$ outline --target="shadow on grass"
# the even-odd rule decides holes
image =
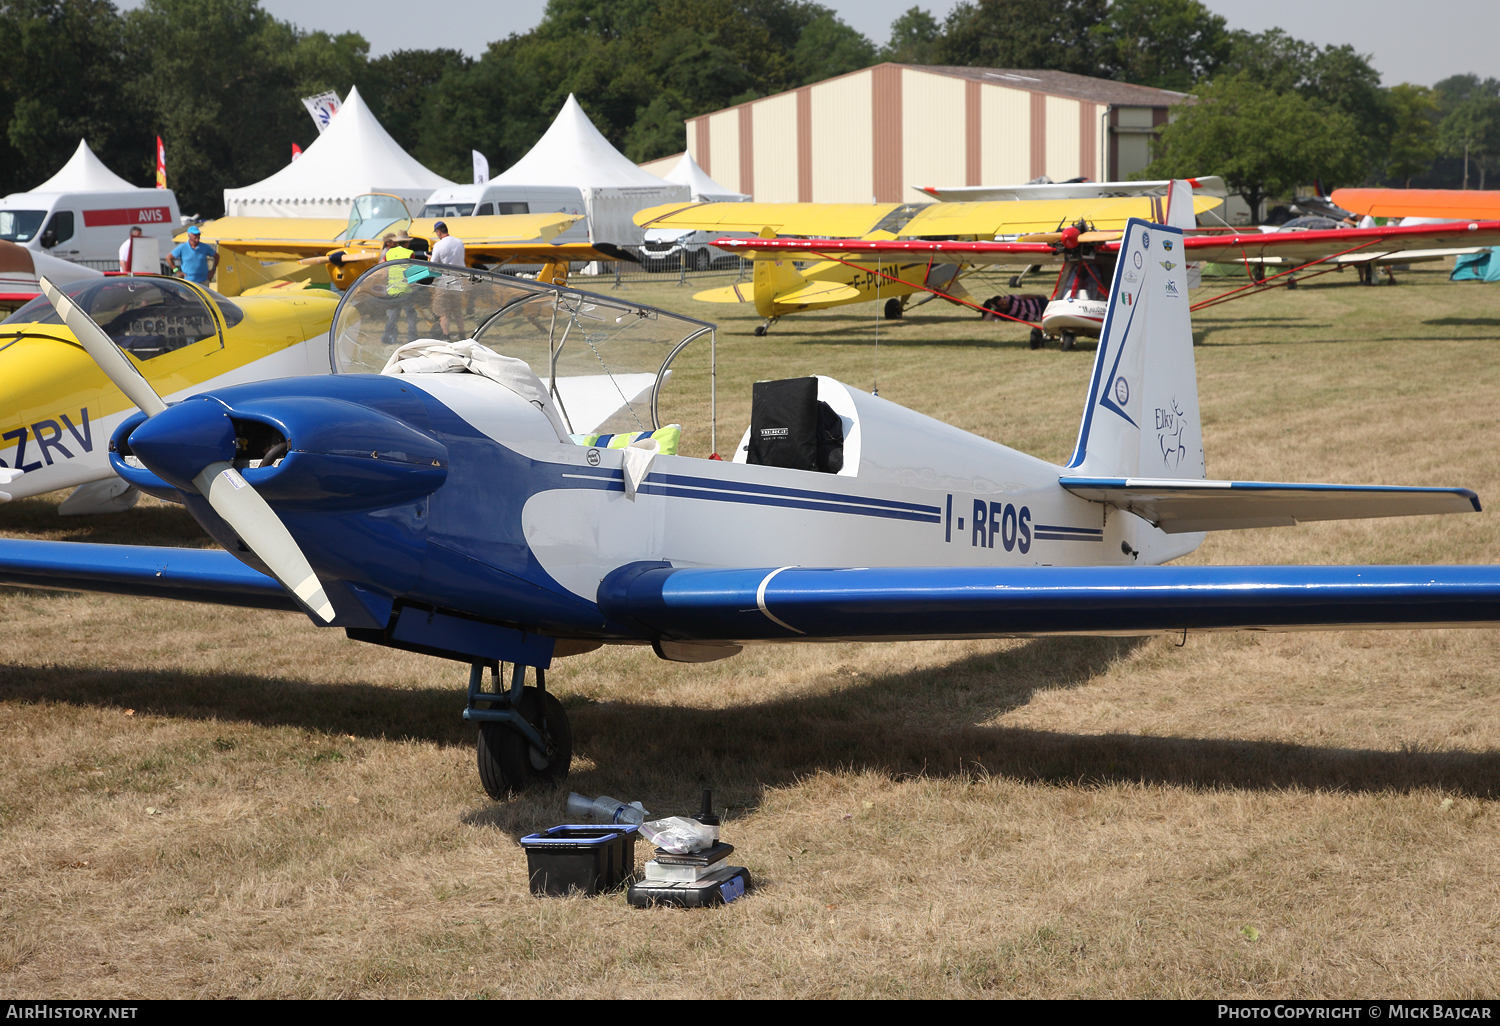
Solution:
[[[1486,799],[1500,796],[1500,753],[1360,750],[1230,738],[1171,738],[1132,734],[1088,735],[978,725],[1028,703],[1038,691],[1084,686],[1142,642],[1138,639],[1064,638],[1039,640],[930,669],[872,677],[831,673],[817,693],[715,710],[642,702],[569,704],[575,755],[588,762],[567,780],[568,789],[638,798],[657,811],[688,810],[701,787],[711,787],[732,807],[758,806],[764,787],[785,785],[820,771],[878,772],[894,778],[993,775],[1047,783],[1095,785],[1126,781],[1197,789],[1279,790],[1289,788],[1359,792],[1401,792],[1430,788]],[[455,671],[453,687],[403,690],[363,684],[316,684],[254,676],[76,669],[56,666],[0,668],[0,700],[136,709],[170,717],[225,720],[468,747],[475,731],[461,720],[463,673]],[[504,828],[515,819],[503,804],[465,813],[466,821]]]
[[[1447,327],[1500,327],[1500,318],[1486,317],[1467,318],[1453,317],[1445,317],[1422,321],[1423,325]]]
[[[114,544],[156,545],[201,548],[215,545],[184,507],[165,504],[139,505],[124,513],[62,517],[57,514],[57,495],[33,497],[0,504],[0,531],[7,535],[43,540],[58,540]]]

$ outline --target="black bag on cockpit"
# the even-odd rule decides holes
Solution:
[[[837,473],[843,466],[843,420],[825,403],[817,400],[818,384],[815,376],[791,379],[757,382],[753,385],[750,438],[746,462],[750,464],[831,473]]]

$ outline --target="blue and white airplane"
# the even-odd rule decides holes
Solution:
[[[492,796],[564,777],[572,757],[568,719],[544,680],[553,659],[609,644],[651,645],[661,658],[697,663],[734,655],[749,643],[1500,624],[1500,566],[1159,566],[1196,548],[1208,531],[1318,520],[1479,511],[1478,497],[1466,489],[1206,481],[1180,230],[1135,220],[1127,228],[1073,458],[1060,468],[823,377],[757,384],[750,425],[732,462],[681,455],[660,413],[674,357],[713,326],[606,297],[469,269],[383,264],[345,295],[329,336],[334,374],[220,387],[167,407],[91,320],[48,282],[45,290],[78,337],[139,409],[110,440],[114,470],[149,493],[182,502],[224,551],[0,540],[0,582],[297,610],[356,639],[470,663],[468,718],[479,722],[479,775]],[[422,339],[436,311],[463,325],[464,342]],[[612,434],[573,434],[573,415]],[[713,397],[693,410],[715,430]],[[393,272],[405,270],[410,289],[389,289]],[[514,666],[509,688],[498,680],[504,662]]]

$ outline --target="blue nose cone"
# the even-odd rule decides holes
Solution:
[[[147,420],[133,431],[128,438],[128,447],[152,472],[175,487],[193,493],[192,480],[211,463],[233,460],[235,453],[235,429],[223,404],[213,399],[195,398],[177,404]]]

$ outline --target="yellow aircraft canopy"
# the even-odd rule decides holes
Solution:
[[[1099,230],[1122,230],[1130,217],[1151,219],[1161,217],[1161,199],[1152,197],[1118,197],[1045,200],[939,203],[923,207],[896,233],[901,238],[1016,235],[1054,231],[1080,220],[1087,221]],[[1223,202],[1221,198],[1194,195],[1194,214],[1212,209]]]
[[[640,211],[633,217],[636,225],[649,229],[656,228],[757,233],[768,227],[779,235],[829,237],[859,237],[870,231],[890,214],[907,205],[898,203],[870,204],[756,203],[712,203],[684,204],[679,202],[661,205]]]

